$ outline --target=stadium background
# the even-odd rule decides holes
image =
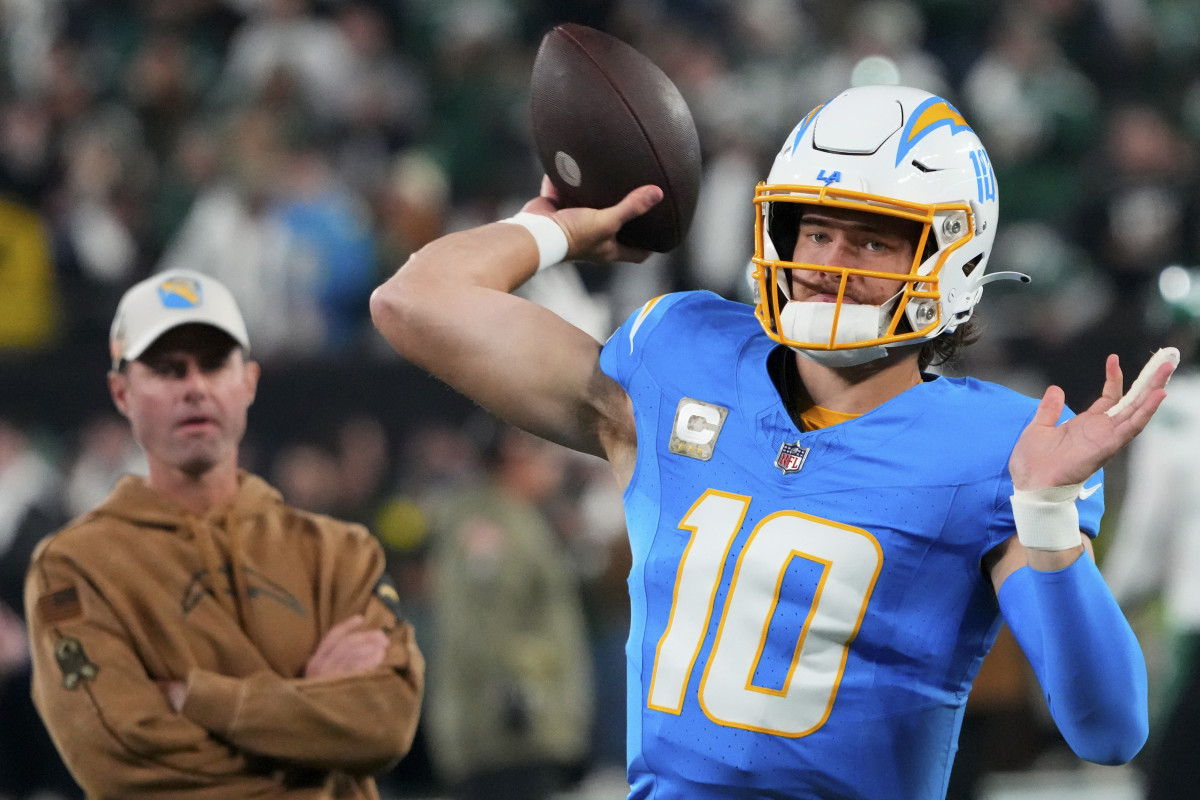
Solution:
[[[1097,395],[1103,355],[1116,351],[1131,370],[1169,339],[1191,346],[1171,310],[1200,298],[1200,178],[1200,6],[1190,0],[936,0],[849,2],[785,0],[0,0],[0,483],[14,512],[42,505],[68,515],[89,507],[119,470],[138,467],[105,390],[107,328],[117,299],[127,286],[169,264],[214,272],[239,295],[265,375],[251,418],[245,464],[278,483],[293,502],[370,522],[386,543],[418,617],[422,606],[423,494],[473,469],[469,403],[394,356],[369,324],[366,298],[410,253],[440,233],[507,216],[537,189],[540,173],[528,133],[528,75],[540,36],[555,22],[574,20],[617,34],[646,53],[676,81],[695,115],[705,158],[705,183],[692,233],[682,248],[640,266],[560,268],[529,287],[530,294],[602,338],[643,299],[667,291],[702,287],[743,298],[752,230],[751,192],[787,131],[807,110],[853,82],[900,81],[943,94],[960,108],[985,141],[998,175],[1002,222],[991,269],[1018,269],[1035,277],[1030,287],[991,286],[979,312],[985,335],[954,368],[1035,394],[1055,381],[1076,407]],[[1062,750],[1021,661],[1001,646],[981,681],[964,734],[961,796],[1136,796],[1137,769],[1087,769]],[[605,492],[592,464],[580,463],[562,533],[579,569],[596,635],[598,664],[613,658],[622,614],[619,536],[612,519],[585,501]],[[588,785],[608,798],[621,747],[620,720],[600,715]],[[384,782],[389,792],[417,797],[439,791],[419,739],[417,751]],[[13,607],[22,553],[0,529],[5,600]],[[1160,668],[1153,618],[1137,621],[1154,671]],[[1109,470],[1109,517],[1120,505],[1121,463]],[[599,683],[611,703],[621,687]]]

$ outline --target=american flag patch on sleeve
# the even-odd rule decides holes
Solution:
[[[72,586],[40,597],[36,604],[36,612],[40,621],[46,624],[52,624],[66,621],[82,615],[82,605],[76,588]]]

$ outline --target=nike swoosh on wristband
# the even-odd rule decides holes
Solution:
[[[1080,488],[1079,499],[1086,500],[1102,487],[1103,483],[1101,482],[1093,486]]]

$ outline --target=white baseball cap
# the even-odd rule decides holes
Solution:
[[[114,369],[119,368],[121,362],[135,360],[166,332],[181,325],[195,323],[210,325],[228,334],[243,348],[249,350],[249,341],[244,320],[233,296],[227,288],[213,277],[192,271],[177,269],[157,274],[136,284],[126,291],[119,303],[110,331],[110,352]]]

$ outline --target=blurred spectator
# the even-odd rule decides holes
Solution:
[[[326,353],[345,351],[349,346],[357,345],[368,331],[373,334],[367,310],[368,299],[377,282],[368,211],[364,202],[341,182],[324,152],[312,142],[288,148],[285,158],[285,167],[279,179],[279,194],[268,213],[280,221],[290,236],[312,259],[314,272],[307,290],[318,317],[315,321],[320,332],[319,348]]]
[[[388,166],[394,153],[418,140],[429,123],[429,103],[427,83],[418,66],[406,52],[397,49],[394,32],[380,6],[356,0],[338,4],[336,20],[349,50],[349,81],[339,88],[337,130],[333,156],[340,172],[351,187],[362,192],[371,192],[387,180]]]
[[[693,224],[688,234],[687,243],[692,256],[690,260],[691,276],[697,288],[705,288],[731,298],[749,299],[749,284],[745,279],[744,266],[751,256],[744,244],[754,226],[754,208],[746,199],[748,186],[753,186],[762,172],[762,164],[750,142],[729,136],[707,159]],[[640,296],[656,296],[651,292]]]
[[[435,651],[431,654],[429,713],[431,753],[457,800],[546,800],[572,777],[581,777],[588,752],[592,711],[591,668],[578,584],[553,530],[539,508],[561,488],[565,465],[563,449],[511,428],[499,427],[485,449],[488,480],[451,498],[435,517],[433,553],[434,584],[433,595]]]
[[[31,701],[31,665],[24,621],[23,584],[30,557],[39,541],[67,521],[59,502],[60,479],[51,461],[36,448],[28,435],[9,420],[0,419],[0,796],[23,798],[45,791],[51,799],[83,797],[68,774]]]
[[[469,438],[454,424],[424,420],[416,424],[401,447],[397,462],[400,472],[394,490],[383,499],[377,511],[374,529],[382,542],[388,557],[389,569],[401,594],[401,604],[414,622],[420,647],[427,654],[436,649],[436,635],[432,633],[431,582],[429,563],[431,518],[435,511],[470,486],[478,483],[481,469],[479,443]]]
[[[953,100],[943,68],[939,62],[923,49],[925,22],[917,6],[905,0],[872,0],[848,7],[843,44],[820,61],[808,80],[814,106],[832,97],[851,85],[890,83],[917,87]]]
[[[182,129],[191,121],[195,105],[201,100],[201,92],[206,88],[203,69],[189,51],[187,41],[182,31],[158,30],[147,36],[133,56],[124,76],[126,95],[139,122],[149,150],[159,163],[165,163],[174,149]]]
[[[288,504],[304,510],[332,516],[340,505],[340,484],[337,459],[332,453],[318,444],[300,441],[287,445],[274,458],[270,473],[270,482],[277,487]]]
[[[339,421],[334,432],[336,458],[338,459],[341,518],[359,522],[374,530],[376,526],[378,509],[385,500],[394,477],[388,433],[380,420],[368,414],[356,414]]]
[[[288,502],[298,507],[362,524],[378,536],[378,512],[391,487],[391,463],[387,432],[378,420],[366,414],[356,414],[339,419],[325,430],[309,438],[299,438],[284,445],[273,457],[270,473],[274,482]]]
[[[61,478],[51,461],[36,448],[28,435],[12,422],[0,418],[0,601],[16,612],[23,608],[22,588],[30,554],[41,537],[52,532],[67,520],[61,506]]]
[[[1076,165],[1090,147],[1100,120],[1099,92],[1086,76],[1064,56],[1047,22],[1025,4],[1005,4],[987,33],[985,47],[966,75],[961,88],[963,109],[987,146],[1000,188],[1000,216],[1008,223],[1017,219],[1059,220],[1081,196]]]
[[[51,120],[45,104],[35,99],[15,99],[10,103],[0,107],[0,190],[31,207],[36,207],[42,200],[52,182],[57,154],[55,139],[51,135]]]
[[[211,125],[191,120],[179,131],[171,150],[163,163],[150,201],[144,243],[149,261],[155,262],[162,258],[164,251],[180,231],[198,196],[217,182],[222,176],[222,158],[220,137]]]
[[[1106,121],[1103,140],[1088,160],[1085,184],[1087,200],[1080,207],[1078,237],[1124,295],[1138,294],[1145,303],[1159,271],[1166,265],[1195,262],[1200,254],[1200,205],[1200,175],[1196,142],[1188,140],[1162,111],[1146,103],[1121,103],[1113,108]]]
[[[1085,165],[1086,180],[1080,182],[1087,200],[1077,207],[1074,235],[1114,287],[1120,302],[1088,331],[1087,342],[1094,349],[1117,353],[1125,364],[1135,364],[1160,345],[1163,332],[1148,324],[1158,274],[1165,266],[1200,264],[1200,164],[1195,140],[1190,142],[1162,111],[1143,103],[1123,103],[1115,106],[1106,120],[1103,141]]]
[[[448,173],[453,197],[464,213],[478,219],[497,219],[500,203],[511,197],[523,197],[522,192],[539,184],[528,130],[528,84],[531,54],[519,48],[513,37],[515,30],[514,10],[507,5],[493,2],[446,2],[438,5],[437,35],[434,40],[430,89],[432,119],[424,141]]]
[[[221,93],[224,99],[237,103],[244,103],[262,95],[282,75],[296,84],[302,101],[319,119],[328,120],[338,117],[347,88],[353,84],[352,53],[341,29],[330,19],[313,15],[310,0],[264,0],[235,34],[230,43]]]
[[[268,361],[278,356],[307,354],[318,350],[325,335],[317,293],[318,257],[281,218],[271,212],[287,162],[287,150],[279,120],[260,108],[238,113],[229,123],[223,148],[227,159],[224,177],[202,191],[175,239],[170,243],[158,269],[190,269],[212,275],[230,288],[250,323],[256,358]]]
[[[148,469],[144,455],[134,440],[127,424],[112,411],[97,415],[85,423],[80,433],[77,451],[67,470],[64,497],[68,516],[72,518],[80,516],[98,505],[110,494],[120,477],[127,474],[146,475]]]
[[[1195,456],[1200,444],[1200,365],[1197,361],[1197,344],[1200,337],[1200,269],[1185,274],[1197,287],[1178,299],[1189,301],[1192,306],[1177,305],[1176,310],[1187,318],[1180,343],[1184,360],[1168,388],[1168,396],[1159,412],[1135,442],[1129,458],[1126,489],[1114,540],[1103,561],[1104,574],[1117,600],[1135,611],[1156,600],[1161,602],[1161,628],[1170,656],[1168,665],[1155,676],[1158,699],[1147,755],[1139,763],[1146,772],[1146,800],[1183,800],[1194,797],[1200,781],[1200,764],[1195,757],[1196,742],[1200,741],[1200,584],[1195,577],[1200,565],[1200,471],[1196,470]]]
[[[627,582],[632,563],[632,554],[627,534],[620,493],[611,470],[605,461],[572,453],[580,485],[573,503],[579,516],[578,527],[568,542],[582,583],[584,610],[587,616],[593,667],[595,710],[591,734],[591,770],[617,772],[623,776],[626,762],[626,676],[625,647],[629,632],[630,604]]]
[[[1144,95],[1145,88],[1156,84],[1155,34],[1153,30],[1151,6],[1158,5],[1154,0],[1023,0],[1047,25],[1064,55],[1096,84],[1104,87],[1105,92],[1117,97]]]
[[[988,300],[976,317],[987,333],[963,355],[962,362],[970,364],[970,373],[1003,381],[1006,385],[1030,395],[1038,395],[1049,382],[1063,387],[1069,404],[1076,408],[1096,394],[1096,376],[1083,366],[1104,358],[1109,351],[1097,352],[1094,330],[1105,323],[1118,298],[1110,278],[1094,263],[1087,250],[1071,241],[1058,227],[1042,221],[1029,220],[1006,225],[998,234],[989,267],[992,271],[1016,271],[1029,275],[1032,283],[1000,282],[988,287]],[[1091,362],[1083,353],[1091,353]]]
[[[469,486],[478,484],[481,469],[479,443],[467,436],[457,424],[430,418],[416,421],[398,448],[396,484],[380,499],[372,526],[383,543],[388,560],[388,568],[400,593],[400,605],[414,625],[419,647],[429,658],[441,642],[433,624],[433,578],[431,566],[431,518],[435,510]],[[429,709],[427,701],[412,750],[401,766],[381,781],[381,788],[401,797],[444,790],[444,781],[433,765],[430,740]]]
[[[17,613],[4,604],[0,602],[0,698],[4,698],[7,682],[10,676],[26,669],[29,661],[28,635],[24,625]],[[0,701],[0,712],[6,715],[9,710],[7,703]],[[0,752],[6,753],[6,764],[12,758],[8,753],[8,747],[4,747]],[[1,786],[5,781],[0,781]]]
[[[399,450],[397,483],[391,493],[386,493],[377,510],[373,528],[383,543],[390,570],[401,593],[401,604],[414,622],[420,647],[427,654],[436,649],[436,636],[432,633],[431,580],[429,562],[431,516],[468,487],[479,483],[481,470],[479,443],[468,436],[455,424],[427,419],[416,423]]]
[[[138,247],[124,201],[132,201],[136,187],[130,185],[145,166],[138,136],[138,127],[135,120],[121,109],[113,108],[109,114],[96,114],[88,123],[74,128],[64,141],[67,167],[62,213],[63,232],[84,279],[91,283],[123,285],[134,277],[137,267]]]
[[[383,499],[376,513],[376,530],[384,545],[398,587],[413,586],[428,587],[426,558],[428,554],[431,515],[466,487],[478,483],[481,471],[479,443],[465,434],[457,425],[428,419],[417,422],[399,449],[396,485]],[[428,592],[420,592],[408,600],[427,612]],[[417,625],[418,637],[431,626]],[[425,653],[433,648],[419,641]]]
[[[451,203],[449,178],[439,164],[425,152],[418,150],[405,150],[396,155],[387,172],[387,180],[380,184],[374,196],[374,207],[377,223],[378,254],[381,277],[390,276],[413,252],[446,232]]]
[[[17,202],[0,196],[0,351],[49,349],[58,331],[59,315],[57,281],[51,256],[48,232],[40,219],[33,210]]]

